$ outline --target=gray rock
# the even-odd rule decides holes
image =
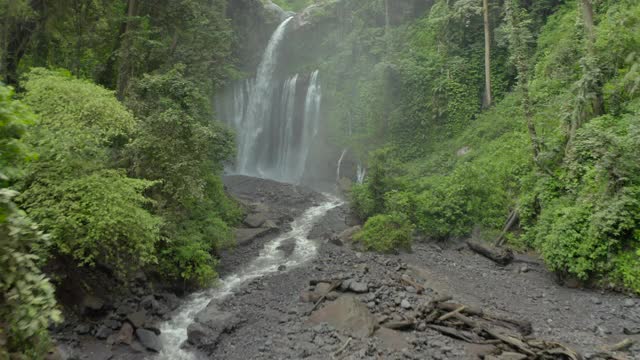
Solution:
[[[113,332],[113,330],[107,326],[103,325],[101,325],[96,332],[97,333],[95,335],[97,339],[103,340],[108,338]]]
[[[147,320],[147,316],[145,310],[141,310],[134,313],[132,313],[127,316],[127,320],[136,328],[139,328],[143,326]]]
[[[326,299],[330,301],[336,300],[339,296],[338,292],[334,291],[331,291],[333,292],[329,292],[326,296]]]
[[[291,238],[284,240],[276,249],[283,252],[285,257],[290,257],[293,252],[294,252],[296,245],[296,239],[294,238]]]
[[[119,329],[122,325],[123,324],[119,321],[114,319],[108,319],[103,322],[104,326],[105,326],[113,330],[115,330]]]
[[[273,229],[269,228],[239,228],[235,230],[235,237],[237,245],[241,246],[245,246],[250,244],[256,239],[273,231]]]
[[[87,315],[99,313],[105,309],[105,305],[103,300],[93,295],[86,295],[83,299],[81,307],[83,314]]]
[[[334,245],[339,246],[343,246],[344,244],[342,240],[337,236],[332,236],[334,235],[330,236],[328,242]]]
[[[357,225],[349,228],[343,231],[338,235],[338,239],[343,243],[347,243],[351,241],[354,235],[361,230],[361,226]]]
[[[390,350],[397,351],[401,351],[410,347],[410,345],[406,337],[402,332],[382,327],[376,331],[375,336],[376,337],[381,340],[382,345]]]
[[[633,307],[637,304],[636,303],[633,299],[627,299],[625,300],[623,305],[626,307]]]
[[[354,280],[350,279],[345,279],[347,280],[343,280],[342,284],[340,286],[340,290],[344,292],[349,290],[350,288],[351,282]]]
[[[137,307],[134,303],[129,301],[125,301],[117,308],[116,313],[121,316],[126,316],[126,315],[134,312],[137,311]]]
[[[370,313],[366,306],[353,296],[342,296],[335,301],[328,304],[324,307],[312,313],[308,320],[314,324],[327,323],[337,329],[350,334],[355,337],[364,338],[372,335],[377,325],[375,317]]]
[[[276,223],[274,221],[270,220],[266,220],[262,225],[263,228],[274,229],[278,229],[278,227]]]
[[[76,334],[80,335],[84,335],[88,334],[91,330],[91,328],[89,325],[85,324],[78,324],[80,325],[76,326],[74,330]]]
[[[405,309],[411,309],[412,306],[407,299],[403,299],[400,304],[401,307]]]
[[[162,349],[162,345],[157,335],[152,331],[145,329],[136,329],[136,335],[141,344],[147,349],[156,352],[160,352]]]
[[[591,300],[594,304],[598,305],[602,304],[602,303],[601,299],[596,297],[592,297]]]
[[[116,336],[114,342],[112,343],[117,344],[126,344],[131,345],[133,341],[133,336],[134,330],[132,326],[132,325],[127,322],[125,322],[120,330]]]
[[[267,216],[263,213],[254,213],[246,216],[245,220],[244,218],[244,223],[251,228],[258,228],[262,226],[267,220]]]
[[[155,298],[153,295],[149,295],[144,298],[143,299],[140,304],[143,308],[149,310],[153,312],[160,308],[160,304]]]
[[[332,289],[332,285],[328,283],[325,282],[321,282],[317,284],[315,288],[315,291],[318,295],[323,296],[327,295],[331,290]]]
[[[228,312],[220,311],[214,303],[210,303],[206,308],[196,315],[195,322],[189,326],[187,330],[188,342],[203,351],[210,352],[214,350],[218,343],[222,334],[233,332],[242,321],[237,314]]]
[[[357,293],[367,293],[368,291],[368,285],[365,283],[352,281],[349,285],[349,289],[354,292]]]

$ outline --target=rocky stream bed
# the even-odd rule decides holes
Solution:
[[[249,210],[244,227],[236,230],[239,246],[223,254],[219,270],[222,281],[217,288],[180,298],[168,291],[139,290],[139,294],[108,305],[100,298],[88,297],[82,301],[82,312],[87,315],[69,322],[54,333],[59,346],[58,358],[79,359],[384,359],[640,359],[640,299],[620,294],[561,287],[535,257],[518,255],[511,265],[501,267],[469,250],[463,243],[417,242],[410,253],[387,255],[360,252],[350,239],[357,223],[350,217],[347,204],[305,188],[234,175],[225,179],[226,188]]]

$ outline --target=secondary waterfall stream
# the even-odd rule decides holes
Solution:
[[[326,194],[328,199],[325,203],[308,209],[298,218],[293,221],[291,230],[281,235],[267,243],[257,258],[252,261],[239,271],[222,279],[217,287],[192,295],[179,309],[172,319],[162,324],[160,328],[163,351],[154,359],[163,360],[192,360],[197,359],[195,353],[181,349],[181,345],[187,338],[187,329],[197,314],[205,308],[210,301],[223,298],[229,295],[241,285],[253,279],[277,272],[279,267],[284,264],[288,269],[302,264],[313,258],[317,251],[315,242],[308,239],[308,235],[314,224],[330,210],[341,205],[341,200]],[[278,249],[282,242],[292,238],[296,240],[295,250],[289,257],[285,257],[284,253]]]

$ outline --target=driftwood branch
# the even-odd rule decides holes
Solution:
[[[502,231],[495,241],[496,246],[500,247],[504,244],[506,237],[505,238],[506,235],[511,229],[519,220],[519,215],[518,211],[514,209],[515,210],[512,210]]]
[[[496,321],[508,327],[513,327],[523,335],[530,335],[532,332],[532,326],[531,322],[525,320],[509,318],[509,317],[489,312],[483,309],[465,306],[462,313],[483,318],[489,321]],[[442,302],[437,304],[438,308],[445,311],[453,311],[464,305],[447,302]]]

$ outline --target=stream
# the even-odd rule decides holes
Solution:
[[[159,360],[194,360],[199,358],[196,353],[180,348],[187,339],[187,329],[197,314],[205,308],[211,300],[221,299],[229,295],[241,285],[251,280],[276,272],[281,265],[285,265],[287,269],[303,264],[312,259],[317,254],[317,246],[315,242],[308,239],[308,235],[316,222],[321,219],[328,211],[341,205],[341,200],[331,195],[325,194],[327,201],[317,206],[309,208],[299,217],[292,222],[290,231],[282,234],[265,244],[258,257],[253,260],[240,270],[220,280],[218,286],[192,295],[185,302],[177,311],[171,320],[163,323],[160,328],[163,351],[152,359]],[[283,252],[277,249],[283,242],[292,238],[296,240],[295,250],[289,257],[285,257]]]

